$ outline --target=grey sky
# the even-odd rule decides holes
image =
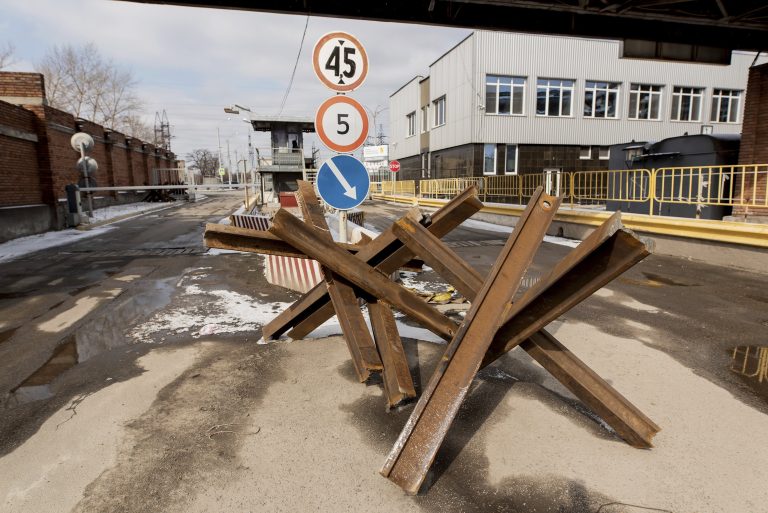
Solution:
[[[199,146],[215,149],[217,126],[221,131],[223,145],[228,138],[232,150],[245,151],[248,126],[237,119],[227,119],[222,107],[232,103],[248,106],[256,113],[276,115],[294,64],[306,18],[298,16],[89,0],[32,0],[23,2],[0,0],[0,44],[9,39],[16,45],[18,63],[11,69],[30,71],[50,46],[63,43],[77,45],[94,41],[105,56],[132,70],[140,82],[139,93],[145,101],[146,121],[152,126],[155,111],[166,108],[172,127],[172,149],[180,156]],[[370,71],[365,84],[350,95],[371,109],[388,103],[388,96],[413,76],[427,73],[428,65],[470,32],[464,29],[311,17],[292,90],[284,111],[285,115],[312,115],[323,100],[332,95],[316,78],[311,68],[311,50],[316,40],[326,32],[338,29],[352,33],[366,46],[370,61]],[[263,134],[254,134],[256,144],[265,148],[269,144]],[[385,114],[381,119],[386,133],[388,122]]]

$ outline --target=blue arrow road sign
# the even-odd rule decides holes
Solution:
[[[349,210],[361,204],[367,196],[370,184],[368,172],[361,162],[356,158],[346,155],[337,155],[324,162],[317,173],[317,185],[319,194],[324,201],[334,208],[341,210]]]

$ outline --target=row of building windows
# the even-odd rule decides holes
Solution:
[[[525,115],[524,105],[526,78],[487,75],[485,113],[497,115]],[[536,112],[537,116],[569,117],[573,115],[574,80],[550,79],[537,79]],[[583,116],[591,118],[618,119],[620,83],[612,82],[585,81]],[[631,83],[629,92],[628,119],[661,121],[663,86]],[[673,121],[700,122],[704,95],[704,88],[673,86],[670,116]],[[739,122],[739,110],[742,90],[713,89],[710,117],[711,122],[735,123]],[[445,95],[432,102],[433,117],[432,128],[445,124]],[[417,134],[416,111],[407,114],[407,137]],[[429,124],[429,106],[421,108],[421,132],[427,132]]]
[[[490,75],[486,77],[486,113],[502,115],[524,115],[526,78]],[[563,117],[573,117],[575,80],[551,79],[537,79],[536,104],[536,114],[540,116]],[[585,81],[583,116],[593,118],[619,119],[620,83],[612,82]],[[663,86],[630,83],[628,118],[635,120],[661,120]],[[673,121],[700,122],[704,95],[704,88],[673,86],[670,116]],[[711,122],[737,123],[742,90],[713,89],[710,117]]]
[[[499,145],[491,143],[486,143],[483,148],[484,152],[483,161],[483,175],[493,175],[497,174],[497,160],[499,156]],[[608,160],[610,157],[610,148],[607,146],[580,146],[579,158],[583,160],[596,158],[600,160]],[[503,170],[504,174],[517,174],[518,166],[518,146],[514,144],[507,144],[505,150],[505,157]]]

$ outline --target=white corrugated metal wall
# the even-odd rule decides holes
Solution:
[[[729,66],[620,58],[620,42],[613,41],[482,31],[477,31],[430,66],[430,99],[446,95],[446,125],[430,129],[430,150],[434,151],[469,143],[559,144],[576,145],[607,145],[635,140],[645,141],[701,132],[701,125],[712,125],[714,133],[741,133],[741,115],[738,123],[714,123],[709,120],[713,88],[745,90],[748,70],[755,54],[734,52]],[[521,76],[526,78],[525,115],[519,116],[484,114],[486,74]],[[575,79],[572,117],[536,116],[536,78]],[[596,119],[583,117],[584,86],[587,80],[620,82],[618,119]],[[392,143],[397,143],[396,158],[417,155],[419,150],[416,144],[403,143],[406,113],[419,109],[415,81],[391,97]],[[630,83],[662,85],[661,121],[628,120]],[[700,122],[671,121],[670,107],[673,86],[701,87],[705,89]],[[743,113],[744,99],[743,94],[739,108]]]

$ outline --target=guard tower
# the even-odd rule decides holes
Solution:
[[[254,131],[271,132],[271,150],[269,155],[258,155],[258,162],[256,170],[260,177],[262,203],[279,203],[283,207],[296,206],[296,201],[293,193],[298,189],[297,180],[306,178],[307,170],[315,168],[311,156],[308,160],[304,155],[303,133],[315,133],[314,119],[309,117],[298,117],[282,116],[278,117],[264,116],[258,117],[252,116],[250,120]]]

